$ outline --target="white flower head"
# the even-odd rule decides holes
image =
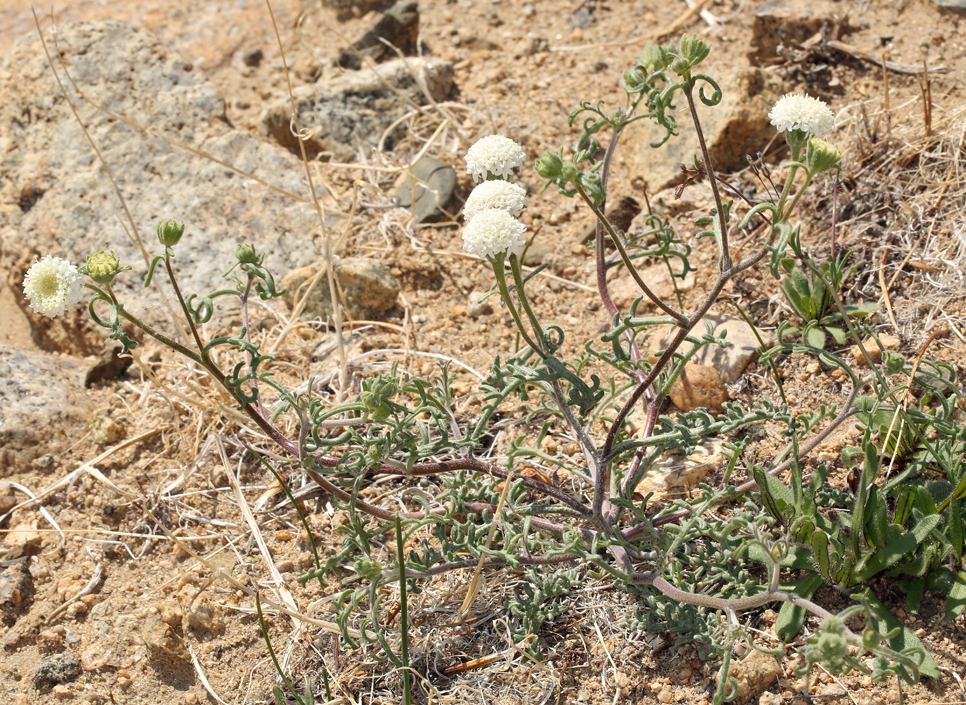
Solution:
[[[463,246],[465,251],[485,259],[501,254],[519,254],[525,244],[526,226],[515,218],[506,210],[494,208],[479,211],[463,229]]]
[[[825,102],[804,94],[787,94],[777,101],[768,116],[771,122],[780,132],[795,131],[805,132],[809,136],[824,138],[834,129],[834,116]]]
[[[509,178],[513,169],[521,167],[524,163],[525,155],[520,145],[507,137],[498,134],[488,136],[479,140],[468,150],[466,155],[467,173],[473,177],[474,182],[481,179],[486,180],[489,174],[505,179]]]
[[[484,182],[475,187],[466,201],[463,211],[464,220],[467,224],[480,212],[487,209],[499,209],[504,210],[514,217],[519,217],[523,209],[527,206],[526,191],[523,187],[506,181],[498,180]]]
[[[82,298],[82,278],[76,267],[66,260],[48,255],[31,266],[26,274],[24,282],[24,295],[30,302],[31,308],[36,312],[51,318],[62,315]]]

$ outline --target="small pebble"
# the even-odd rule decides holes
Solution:
[[[283,529],[276,533],[276,539],[280,541],[290,541],[295,539],[295,534],[287,529]]]
[[[665,704],[670,703],[673,699],[673,694],[671,690],[667,688],[663,688],[658,694],[657,697],[660,702]]]

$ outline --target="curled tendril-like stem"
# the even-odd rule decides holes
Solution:
[[[710,97],[706,97],[704,91],[704,87],[699,87],[698,94],[700,99],[703,104],[709,107],[713,107],[719,104],[723,97],[723,93],[719,85],[710,77],[705,74],[695,74],[692,79],[692,86],[697,84],[699,80],[706,82],[714,89]]]

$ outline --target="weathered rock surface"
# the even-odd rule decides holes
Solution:
[[[676,407],[682,411],[688,411],[699,408],[705,408],[714,413],[722,411],[723,405],[729,398],[727,389],[717,369],[709,366],[689,363],[668,392],[669,397]]]
[[[831,28],[840,18],[844,13],[840,3],[836,4],[828,0],[813,0],[807,3],[797,2],[790,0],[774,0],[763,5],[755,12],[753,20],[750,59],[757,63],[766,63],[781,56],[784,50],[798,48],[806,41],[826,27]],[[839,27],[843,32],[852,28],[847,21]]]
[[[734,678],[737,682],[737,694],[733,702],[740,703],[747,703],[764,691],[782,674],[782,670],[774,656],[754,650],[743,660],[732,659],[729,676]]]
[[[54,685],[66,683],[75,679],[81,673],[81,665],[76,656],[69,652],[64,652],[44,658],[33,680],[35,688],[42,691],[50,689]]]
[[[391,60],[372,69],[366,68],[337,77],[328,82],[303,86],[293,90],[299,126],[304,134],[303,142],[310,158],[324,152],[340,163],[353,161],[361,150],[366,153],[380,146],[390,150],[406,129],[402,124],[383,138],[385,132],[391,124],[412,109],[411,102],[421,106],[428,102],[427,94],[437,101],[445,100],[452,87],[453,69],[451,63],[438,59],[413,58]],[[263,132],[288,149],[299,153],[298,138],[292,133],[290,97],[286,95],[266,108],[259,120]]]
[[[365,258],[346,258],[336,261],[334,269],[342,303],[351,319],[365,320],[378,319],[394,305],[401,287],[386,265],[379,261]],[[283,278],[281,284],[286,290],[283,298],[293,310],[299,299],[304,295],[308,285],[324,265],[318,264],[292,271]],[[302,313],[302,317],[329,319],[333,312],[327,276],[323,275],[313,290]]]
[[[9,624],[14,621],[19,614],[29,606],[34,594],[34,586],[27,559],[14,564],[8,567],[0,573],[0,617]]]
[[[331,8],[337,11],[337,17],[341,22],[351,17],[360,17],[366,13],[375,10],[381,10],[393,5],[393,0],[321,0],[322,6]]]
[[[139,633],[147,647],[149,656],[156,659],[173,658],[180,661],[190,661],[190,655],[181,636],[168,624],[162,619],[162,615],[156,610],[152,610],[144,620],[139,629]]]
[[[753,154],[762,149],[775,132],[768,119],[768,113],[783,93],[783,85],[777,77],[757,68],[737,70],[723,76],[720,82],[724,94],[720,105],[708,107],[698,102],[698,113],[715,169],[724,174],[747,166],[745,155]],[[693,165],[694,155],[700,155],[700,147],[683,97],[676,115],[680,130],[678,136],[672,137],[656,151],[649,144],[664,137],[665,130],[643,120],[628,126],[624,136],[625,144],[637,150],[637,173],[647,183],[648,191],[654,193],[684,180],[679,164]],[[712,90],[705,86],[705,94]]]
[[[13,468],[22,467],[35,458],[56,450],[68,439],[84,434],[91,411],[82,385],[86,369],[83,364],[72,360],[41,353],[28,352],[11,346],[0,346],[0,467]]]
[[[233,129],[225,120],[225,102],[202,73],[149,33],[116,21],[59,26],[58,43],[67,67],[85,94],[108,110],[210,154],[294,195],[282,194],[215,163],[176,148],[93,109],[69,88],[72,99],[111,169],[149,253],[160,252],[153,230],[159,218],[184,220],[187,232],[177,247],[177,270],[183,292],[203,294],[223,286],[222,273],[228,268],[239,240],[254,242],[275,270],[307,265],[321,254],[312,244],[310,218],[299,213],[305,206],[304,172],[291,154],[255,136]],[[141,252],[130,240],[116,214],[122,210],[110,182],[58,88],[35,34],[18,41],[0,66],[0,173],[0,266],[17,293],[26,267],[39,255],[50,253],[83,264],[86,254],[109,248],[135,270],[119,276],[113,286],[127,309],[162,323],[166,314],[155,289],[146,292],[142,285],[147,267]],[[79,305],[75,318],[88,317]],[[98,353],[104,336],[99,331]]]
[[[689,272],[683,279],[671,277],[667,267],[664,263],[639,268],[639,274],[655,295],[663,301],[675,306],[676,302],[675,286],[680,293],[689,291],[695,287],[695,272]],[[643,292],[634,279],[626,273],[619,276],[609,283],[609,289],[612,300],[621,312],[628,314],[632,303],[637,296],[642,296]],[[644,296],[638,308],[640,312],[656,309],[654,302],[648,297]]]
[[[623,195],[609,200],[605,206],[605,213],[609,222],[617,231],[627,231],[634,220],[642,211],[640,204],[635,198],[628,195]],[[597,221],[595,220],[581,233],[580,242],[586,244],[595,238]]]
[[[407,55],[415,48],[419,27],[418,4],[413,0],[400,0],[374,23],[372,27],[353,43],[352,47],[342,51],[336,62],[338,66],[354,70],[362,68],[363,63],[362,56],[378,61],[391,52],[387,42]]]
[[[109,599],[93,606],[87,619],[88,628],[84,635],[81,654],[81,659],[85,670],[96,671],[106,667],[115,668],[129,668],[137,661],[143,658],[147,652],[138,635],[139,625],[144,622],[133,614],[124,614],[124,605],[120,600]]]
[[[689,456],[680,451],[668,452],[653,462],[637,486],[636,493],[642,496],[654,493],[656,500],[663,500],[684,496],[690,488],[708,480],[726,461],[726,457],[722,454],[723,440],[709,438],[701,441]],[[636,414],[635,425],[637,429],[643,428],[644,414]]]
[[[694,363],[715,368],[725,384],[732,384],[740,377],[746,367],[758,354],[759,343],[752,328],[742,319],[726,314],[719,313],[706,316],[693,330],[692,335],[701,337],[706,333],[705,322],[711,323],[715,337],[725,335],[727,344],[724,348],[714,344],[703,347],[693,359]],[[653,355],[664,349],[670,341],[676,329],[672,330],[670,326],[663,326],[655,329],[648,343],[648,351]]]
[[[415,220],[415,224],[440,221],[449,218],[455,214],[448,211],[457,183],[456,171],[452,166],[441,160],[424,156],[413,165],[411,175],[407,172],[400,175],[394,193],[399,207],[413,212]],[[416,192],[415,205],[413,201],[413,188]]]

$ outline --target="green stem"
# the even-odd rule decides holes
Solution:
[[[783,218],[786,222],[794,211],[800,199],[810,184],[814,176],[813,173],[806,171],[806,177],[804,183],[796,194],[788,207],[788,211]]]
[[[775,211],[775,223],[785,222],[787,218],[783,216],[783,212],[786,201],[791,191],[794,181],[795,176],[799,167],[794,164],[791,168]],[[799,162],[801,148],[792,146],[792,162]]]
[[[155,339],[199,364],[204,364],[204,362],[199,354],[191,350],[161,333],[131,314],[121,306],[118,311],[120,315],[133,324]],[[117,299],[108,285],[106,292],[93,284],[85,282],[84,286],[104,297],[109,299],[116,305],[118,305]]]
[[[535,334],[540,341],[544,341],[544,333],[542,328],[531,307],[525,292],[524,285],[519,259],[516,255],[511,253],[509,259],[511,270],[521,304],[534,329]]]
[[[176,294],[183,312],[200,352],[204,350],[204,346],[196,327],[191,310],[187,306],[176,280],[173,270],[170,263],[170,249],[166,248],[164,256],[164,264],[172,286]]]
[[[626,268],[634,280],[648,298],[659,308],[679,322],[684,323],[688,320],[686,316],[664,303],[650,288],[643,280],[630,258],[621,240],[613,227],[602,212],[596,207],[586,192],[579,184],[575,183],[576,190],[583,200],[594,213],[607,232],[618,251]]]
[[[515,322],[519,332],[530,347],[534,349],[541,358],[546,358],[541,346],[537,345],[531,338],[527,332],[519,312],[513,304],[511,299],[509,290],[506,282],[504,265],[505,255],[501,253],[489,260],[493,268],[499,291],[509,311]]]

